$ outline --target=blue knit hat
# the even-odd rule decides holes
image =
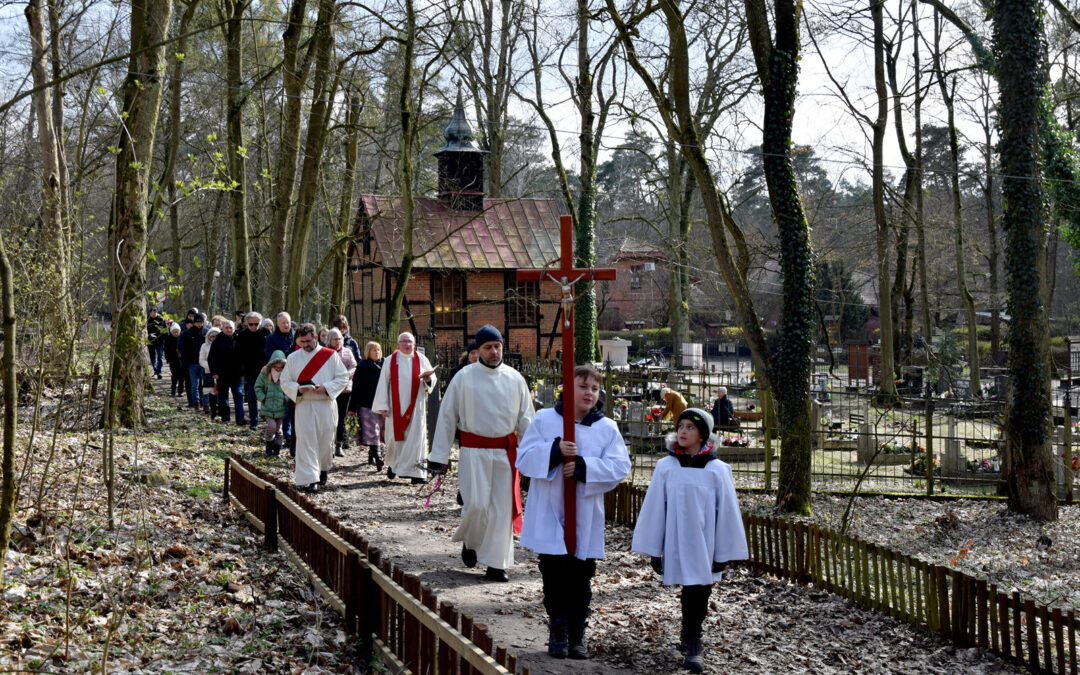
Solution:
[[[477,331],[475,338],[475,342],[478,347],[488,342],[503,342],[503,338],[500,332],[492,324],[486,324]]]

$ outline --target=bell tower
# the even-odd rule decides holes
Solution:
[[[483,211],[484,187],[484,156],[486,152],[477,148],[473,141],[473,132],[465,117],[460,89],[459,88],[454,112],[444,132],[446,142],[445,146],[433,154],[438,160],[438,197],[453,211]]]

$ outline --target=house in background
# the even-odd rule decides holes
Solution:
[[[401,330],[408,330],[427,343],[434,334],[436,349],[460,350],[483,324],[491,323],[503,332],[507,350],[535,358],[553,358],[561,336],[557,285],[552,283],[520,282],[515,279],[517,269],[558,267],[560,205],[553,199],[494,199],[484,196],[484,152],[476,148],[460,97],[445,133],[446,145],[437,153],[439,183],[437,197],[415,197],[415,224],[412,247],[415,257],[402,310]],[[365,194],[361,196],[349,251],[350,324],[357,334],[383,334],[390,323],[387,312],[404,250],[404,211],[401,196]]]
[[[598,314],[598,327],[602,330],[630,330],[668,326],[669,308],[667,254],[654,245],[627,236],[597,240],[597,258],[599,266],[617,269],[617,280],[597,283],[596,298]]]

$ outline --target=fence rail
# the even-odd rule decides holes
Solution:
[[[929,628],[952,640],[958,648],[979,647],[1055,675],[1078,675],[1077,634],[1080,628],[1075,609],[1051,608],[1021,597],[1020,592],[1005,593],[985,579],[976,578],[958,570],[928,563],[891,549],[811,524],[795,523],[779,518],[743,514],[752,569],[800,584],[810,584],[856,602],[866,608],[916,626]],[[633,527],[645,493],[644,489],[625,482],[606,495],[606,515],[611,522]]]
[[[264,473],[235,454],[225,464],[225,496],[263,535],[269,550],[279,549],[312,580],[319,593],[344,617],[347,634],[360,636],[361,658],[368,662],[374,654],[397,672],[434,673],[441,675],[515,675],[519,672],[517,657],[493,641],[486,627],[437,597],[419,578],[396,567],[356,532],[341,525],[333,516],[311,504],[288,485]],[[529,667],[521,667],[520,673],[528,675]]]

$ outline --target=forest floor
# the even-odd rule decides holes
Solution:
[[[220,499],[223,459],[230,450],[241,452],[276,475],[291,481],[289,459],[264,459],[255,433],[186,411],[179,400],[159,394],[149,398],[149,429],[116,436],[115,529],[108,528],[105,490],[100,479],[101,435],[86,428],[96,413],[66,407],[50,460],[54,399],[45,398],[31,457],[20,455],[18,469],[27,473],[0,592],[0,670],[35,669],[56,672],[100,671],[105,655],[111,672],[361,672],[336,613],[326,607],[281,554],[265,554],[256,533]],[[678,669],[679,590],[662,586],[643,558],[629,552],[630,530],[618,526],[607,529],[607,558],[598,565],[588,637],[594,658],[586,662],[554,661],[546,655],[546,627],[535,555],[518,548],[508,584],[484,582],[481,570],[465,570],[451,536],[459,520],[454,473],[424,508],[429,487],[388,480],[355,448],[335,464],[328,487],[313,499],[380,548],[394,564],[420,576],[439,595],[490,628],[490,634],[536,673],[589,672],[672,672]],[[934,635],[862,609],[837,596],[733,568],[713,594],[706,626],[707,672],[924,673],[1012,673],[1024,669],[975,650],[958,650]],[[937,562],[996,573],[1033,597],[1065,605],[1079,561],[1076,506],[1063,509],[1060,522],[1045,527],[1003,514],[998,503],[859,499],[851,531]],[[833,526],[844,505],[838,498],[816,497],[814,517]],[[742,495],[743,506],[756,512],[772,512],[765,497]],[[22,436],[26,440],[33,410],[21,408]],[[1043,533],[1052,539],[1049,548],[1036,543]],[[163,486],[148,485],[159,475],[169,483]]]

